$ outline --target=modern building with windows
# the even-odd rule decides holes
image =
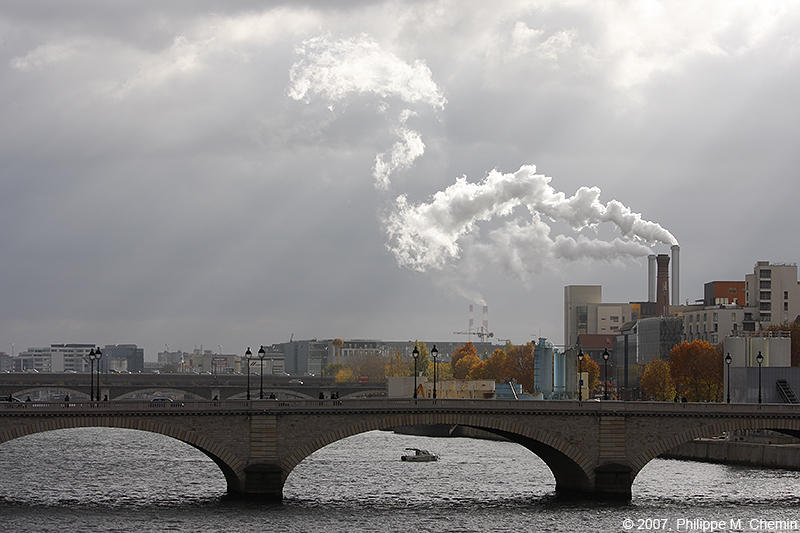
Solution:
[[[697,340],[705,341],[716,345],[722,342],[728,336],[757,331],[758,323],[755,319],[757,312],[755,308],[730,305],[721,305],[713,306],[697,305],[695,306],[681,306],[673,308],[674,314],[683,319],[683,341],[691,342]]]
[[[746,285],[744,281],[712,281],[704,284],[704,305],[708,306],[731,305],[744,307],[747,301],[746,292]]]
[[[95,348],[95,344],[52,344],[48,347],[31,347],[20,353],[14,362],[16,371],[33,371],[45,373],[86,372],[90,370],[88,358],[89,352]]]
[[[800,314],[800,285],[798,281],[798,272],[796,264],[773,263],[766,261],[759,261],[755,264],[753,273],[745,275],[745,280],[747,299],[747,306],[755,308],[757,312],[756,319],[764,326],[779,324],[794,321]]]
[[[99,367],[103,372],[112,371],[119,371],[140,372],[144,370],[144,349],[139,347],[135,344],[118,344],[114,345],[106,345],[101,349],[102,355],[100,360]]]

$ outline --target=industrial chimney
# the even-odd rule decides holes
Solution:
[[[679,282],[679,260],[680,248],[678,244],[671,246],[672,260],[672,305],[676,306],[680,305]]]
[[[651,253],[648,257],[648,302],[656,303],[656,255]]]
[[[657,316],[667,316],[669,304],[669,267],[670,257],[666,254],[660,254],[656,257],[657,267],[657,286],[656,291],[657,295],[656,304],[656,312]]]

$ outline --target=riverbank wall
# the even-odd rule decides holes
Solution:
[[[735,441],[720,439],[698,439],[693,441],[685,443],[661,456],[663,458],[682,459],[724,464],[752,466],[763,468],[775,468],[795,470],[800,470],[800,444],[771,444]]]

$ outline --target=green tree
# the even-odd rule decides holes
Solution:
[[[674,399],[676,393],[674,384],[671,373],[670,363],[661,359],[655,359],[646,365],[640,380],[640,386],[646,397],[654,399],[658,401],[669,401]]]

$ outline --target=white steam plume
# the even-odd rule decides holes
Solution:
[[[353,94],[372,94],[382,99],[380,110],[385,111],[391,98],[399,99],[407,104],[424,104],[443,110],[446,101],[440,89],[434,81],[430,70],[422,60],[415,60],[411,65],[383,48],[376,42],[363,34],[353,38],[333,40],[324,35],[306,40],[295,51],[301,58],[290,68],[290,83],[287,94],[293,99],[307,101],[311,95],[318,95],[332,102],[340,101]],[[373,170],[376,188],[384,190],[389,188],[391,174],[399,169],[409,168],[415,160],[424,154],[425,146],[419,133],[407,127],[406,122],[415,112],[404,108],[399,117],[400,125],[394,130],[399,139],[392,147],[389,154],[382,152],[376,155]]]
[[[401,114],[400,119],[401,125],[395,130],[400,140],[394,143],[387,161],[385,152],[376,155],[373,173],[376,188],[384,190],[388,189],[391,173],[398,169],[409,168],[417,158],[423,155],[425,146],[418,132],[405,127],[406,120],[414,113],[409,110],[404,110]]]
[[[644,219],[615,199],[604,204],[599,201],[600,189],[596,187],[581,187],[570,198],[550,185],[551,178],[537,173],[534,165],[524,165],[517,172],[504,174],[494,169],[481,183],[469,183],[462,177],[443,191],[437,192],[429,203],[412,205],[404,195],[398,196],[393,210],[385,217],[384,222],[389,238],[388,247],[400,265],[420,271],[443,268],[461,256],[463,239],[477,232],[479,222],[512,215],[515,208],[524,207],[530,216],[526,221],[511,220],[490,232],[488,241],[475,245],[479,251],[483,251],[502,261],[509,270],[523,275],[554,259],[572,260],[586,258],[610,260],[621,256],[636,257],[651,253],[647,243],[678,244],[673,235],[658,224]],[[550,236],[551,227],[545,220],[567,222],[575,231],[596,226],[603,222],[612,222],[623,236],[609,241],[562,235]]]
[[[432,78],[431,71],[422,60],[415,60],[413,64],[409,64],[390,52],[383,50],[377,42],[363,34],[350,39],[331,40],[325,35],[305,40],[295,51],[302,58],[291,66],[289,96],[296,100],[306,100],[309,94],[317,94],[331,101],[341,100],[353,93],[372,93],[382,98],[397,97],[407,103],[423,103],[442,109],[447,101]]]

